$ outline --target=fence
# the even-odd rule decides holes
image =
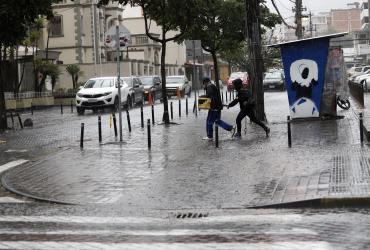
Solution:
[[[4,92],[5,100],[18,100],[27,99],[38,98],[53,97],[53,93],[51,92],[24,92],[15,94],[11,92]]]
[[[351,95],[356,101],[359,105],[364,106],[364,91],[363,86],[362,84],[358,84],[354,82],[350,81],[348,83]]]

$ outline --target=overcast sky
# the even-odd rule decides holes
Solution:
[[[336,9],[347,8],[347,4],[350,3],[356,2],[356,1],[361,3],[364,0],[352,0],[354,1],[346,0],[303,0],[303,7],[307,7],[307,9],[312,11],[314,13],[328,11],[331,9]],[[288,17],[293,16],[292,7],[295,5],[291,2],[296,2],[293,0],[275,0],[275,2],[280,11],[285,18]],[[272,11],[274,11],[274,9],[271,3],[271,0],[266,0],[267,5],[269,6]]]

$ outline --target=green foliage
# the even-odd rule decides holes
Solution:
[[[77,85],[79,76],[82,76],[84,74],[81,70],[79,66],[80,65],[74,64],[69,64],[71,65],[67,65],[66,70],[70,75],[72,79],[73,88],[74,90],[78,87]]]
[[[36,59],[35,61],[36,71],[41,74],[42,74],[42,79],[38,86],[38,90],[41,91],[45,83],[45,80],[47,76],[50,76],[52,82],[52,86],[54,89],[55,84],[61,73],[61,71],[58,65],[52,63],[52,62],[45,60],[40,59]]]

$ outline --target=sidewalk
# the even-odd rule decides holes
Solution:
[[[1,152],[11,149],[30,149],[29,155],[38,150],[50,152],[48,157],[29,164],[18,166],[3,174],[1,180],[3,185],[14,192],[44,200],[77,204],[110,204],[138,209],[230,208],[258,207],[293,202],[327,198],[353,198],[370,197],[370,183],[369,148],[367,144],[361,145],[357,115],[358,110],[338,111],[338,115],[344,115],[345,119],[337,120],[302,122],[292,124],[292,148],[288,148],[286,116],[288,112],[286,92],[271,92],[265,94],[266,112],[271,130],[270,138],[266,138],[264,131],[254,124],[247,122],[247,132],[241,140],[231,140],[228,132],[220,130],[220,147],[216,149],[214,143],[200,140],[205,134],[206,112],[202,111],[196,118],[190,110],[187,118],[185,114],[185,100],[182,104],[182,118],[178,117],[177,101],[173,99],[175,120],[181,124],[168,127],[157,125],[152,127],[152,150],[147,149],[146,121],[144,130],[140,126],[140,109],[131,110],[132,134],[128,132],[124,113],[124,144],[115,143],[113,128],[109,128],[109,114],[103,114],[103,145],[98,145],[97,122],[96,115],[79,116],[70,114],[61,116],[57,110],[46,112],[35,118],[35,123],[39,125],[38,119],[49,123],[16,133],[10,132],[4,136],[8,143],[0,145]],[[79,149],[79,131],[81,122],[85,122],[86,139],[84,149]],[[233,123],[239,108],[224,111],[222,116],[225,121]],[[158,104],[156,108],[156,120],[160,122],[162,105]],[[145,107],[145,118],[150,118],[150,109]],[[194,102],[190,99],[189,108]]]

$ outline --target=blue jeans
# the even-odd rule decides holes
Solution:
[[[207,122],[206,126],[207,136],[209,138],[213,138],[213,124],[215,123],[219,126],[228,131],[231,131],[233,127],[233,126],[221,120],[221,111],[213,110],[209,110],[207,118]]]

